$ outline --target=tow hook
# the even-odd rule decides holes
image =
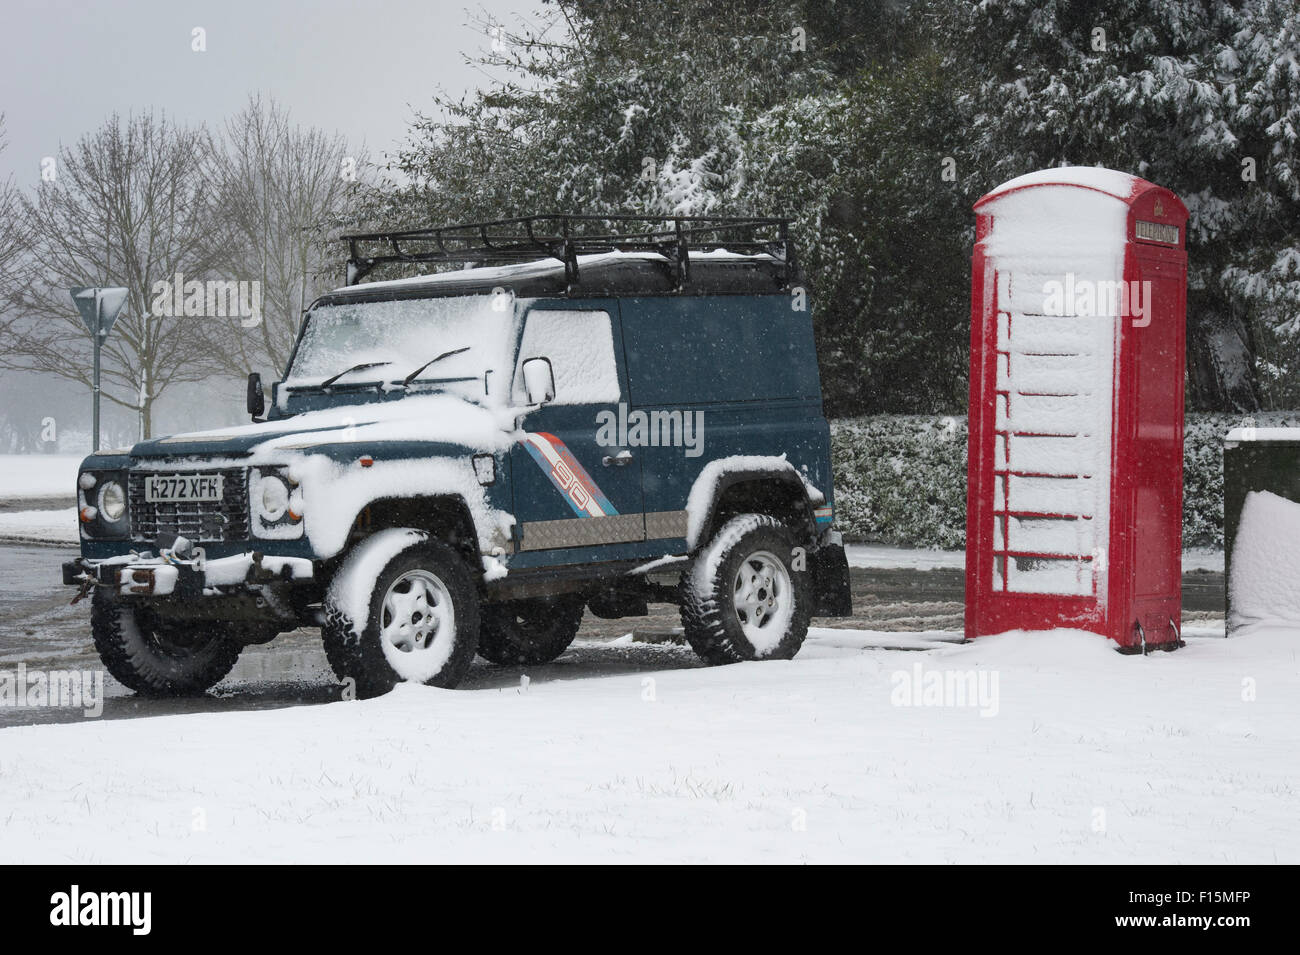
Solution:
[[[82,578],[78,591],[70,602],[70,605],[75,605],[89,595],[93,590],[96,584],[94,578],[87,574]]]

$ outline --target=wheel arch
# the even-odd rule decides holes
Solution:
[[[348,544],[348,550],[372,534],[383,530],[408,528],[426,532],[430,537],[447,543],[461,556],[476,576],[482,574],[478,534],[469,505],[461,495],[447,493],[400,497],[393,496],[377,498],[361,509],[354,521]]]
[[[814,503],[810,498],[807,486],[795,467],[783,458],[776,458],[761,463],[753,462],[727,467],[724,460],[714,464],[724,465],[710,473],[708,467],[697,480],[689,498],[687,543],[692,552],[699,550],[729,518],[744,513],[760,513],[769,515],[789,525],[799,538],[811,541],[815,536]]]

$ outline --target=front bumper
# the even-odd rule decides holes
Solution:
[[[103,587],[118,595],[128,597],[164,597],[197,598],[227,595],[232,591],[262,589],[267,585],[311,582],[316,574],[313,562],[307,558],[271,556],[253,551],[216,559],[204,560],[130,554],[102,559],[77,558],[62,565],[63,584],[87,587]]]

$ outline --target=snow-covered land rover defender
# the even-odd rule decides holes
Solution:
[[[272,386],[269,410],[259,376],[249,375],[250,425],[160,438],[85,458],[78,479],[82,557],[63,566],[64,582],[90,595],[93,639],[108,670],[127,687],[151,696],[203,692],[228,674],[242,648],[302,626],[319,626],[332,669],[369,696],[405,680],[454,687],[477,655],[497,664],[545,664],[570,646],[586,610],[604,619],[644,615],[649,601],[679,603],[685,638],[710,663],[793,657],[813,616],[849,613],[848,569],[833,518],[830,454],[810,314],[785,220],[544,216],[416,231],[349,236],[348,286],[319,297],[307,312],[283,379]],[[472,266],[415,278],[357,284],[375,266],[414,261]]]

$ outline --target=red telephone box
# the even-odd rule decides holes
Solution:
[[[1070,167],[1040,171],[1005,183],[976,202],[977,228],[973,259],[967,527],[966,636],[973,637],[1016,629],[1078,628],[1108,636],[1124,651],[1180,647],[1183,414],[1186,291],[1185,206],[1173,192],[1135,177],[1101,168]]]

